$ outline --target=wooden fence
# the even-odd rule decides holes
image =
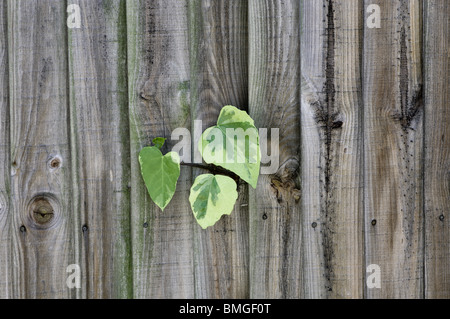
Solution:
[[[450,8],[446,0],[65,0],[5,0],[0,2],[0,298],[450,298]],[[163,213],[151,200],[142,181],[137,155],[156,135],[169,138],[163,150],[168,151],[177,141],[169,139],[175,127],[192,128],[194,120],[203,120],[203,129],[214,124],[222,106],[230,104],[248,111],[259,128],[279,128],[280,167],[275,175],[261,175],[256,189],[242,185],[233,214],[224,217],[213,227],[203,231],[196,223],[188,202],[190,185],[200,170],[183,167],[175,196]],[[80,28],[67,25],[68,5],[79,5]],[[79,272],[81,288],[71,287],[70,282]],[[380,283],[374,287],[370,277],[378,271]]]

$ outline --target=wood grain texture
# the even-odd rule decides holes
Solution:
[[[427,0],[425,4],[425,53],[424,97],[425,101],[425,180],[424,184],[425,196],[425,297],[434,299],[439,298],[450,298],[450,214],[450,112],[449,108],[450,94],[449,84],[450,80],[450,10],[446,1],[440,0]]]
[[[9,0],[0,2],[0,298],[425,298],[450,298],[450,101],[450,11],[447,0]],[[163,212],[152,202],[141,176],[138,153],[156,137],[167,137],[163,153],[185,141],[192,161],[200,160],[196,139],[203,129],[215,124],[221,108],[229,103],[249,112],[257,127],[269,129],[266,149],[280,148],[276,173],[260,175],[256,190],[241,182],[234,211],[205,231],[196,223],[187,197],[195,177],[207,171],[183,166],[173,199]],[[69,289],[66,284],[68,264],[80,264],[82,289]],[[68,29],[66,24],[68,4],[80,5],[81,29]],[[368,287],[366,267],[373,264],[381,266],[381,288]],[[380,5],[381,28],[368,27],[368,5]],[[175,128],[185,128],[192,134],[176,140],[170,137]],[[271,128],[279,128],[279,140],[269,132]],[[196,131],[196,120],[202,120],[202,128]]]
[[[371,298],[418,298],[423,297],[424,288],[423,247],[423,118],[421,49],[422,45],[421,1],[379,1],[365,1],[365,8],[370,4],[379,4],[381,9],[381,29],[364,27],[364,61],[363,74],[365,173],[365,203],[366,265],[377,264],[381,269],[381,289],[366,289],[366,297]]]
[[[130,169],[129,146],[129,131],[127,81],[127,42],[126,9],[124,0],[113,0],[103,1],[81,0],[70,2],[80,6],[81,14],[81,28],[69,29],[69,49],[72,158],[74,167],[73,181],[74,191],[74,210],[78,215],[74,222],[80,234],[78,252],[80,256],[83,287],[79,293],[82,298],[125,298],[132,296],[130,229],[130,206],[129,173]]]
[[[302,12],[302,104],[301,108],[302,156],[302,201],[304,248],[304,274],[305,298],[363,298],[363,216],[362,134],[361,111],[362,107],[361,94],[362,14],[362,3],[357,0],[347,1],[334,0],[314,1],[303,1]]]
[[[194,298],[193,244],[192,229],[194,221],[188,200],[190,185],[190,169],[182,168],[175,195],[170,203],[163,212],[151,201],[141,176],[138,159],[139,150],[151,144],[152,139],[159,136],[168,138],[163,148],[163,153],[170,151],[174,144],[170,139],[172,130],[179,127],[190,128],[189,88],[188,10],[186,1],[172,0],[142,1],[127,1],[129,100],[131,167],[131,201],[132,217],[131,226],[133,261],[133,296],[137,298]]]
[[[299,201],[299,188],[300,120],[300,18],[299,1],[250,0],[249,5],[249,113],[255,120],[255,125],[260,128],[279,128],[279,160],[280,166],[277,172],[271,175],[260,175],[257,190],[250,189],[249,209],[250,213],[250,298],[300,298],[304,295],[302,277],[302,219]],[[271,149],[270,143],[278,143],[274,140],[269,142],[267,148]]]
[[[204,1],[189,1],[189,24],[191,67],[191,119],[202,121],[203,130],[216,124],[221,108],[226,105],[233,105],[241,109],[248,110],[248,70],[247,57],[248,52],[247,35],[247,1],[208,0]],[[205,230],[195,223],[194,227],[195,271],[195,298],[248,298],[249,292],[248,263],[249,259],[248,242],[248,186],[242,183],[239,187],[239,196],[234,209],[230,216],[225,216],[212,227]],[[210,172],[194,169],[192,183],[197,175]],[[197,142],[193,140],[193,160],[197,151]]]
[[[75,297],[75,292],[66,286],[66,267],[76,261],[74,234],[80,231],[72,222],[72,194],[67,81],[67,47],[65,14],[66,8],[62,1],[8,1],[8,33],[10,92],[11,163],[12,167],[11,188],[11,224],[14,246],[10,251],[13,270],[11,279],[13,283],[12,297],[17,298],[68,298]]]
[[[8,50],[7,41],[8,37],[7,32],[7,14],[6,1],[0,2],[0,299],[4,299],[12,297],[12,287],[11,276],[12,264],[10,252],[12,247],[11,236],[11,226],[10,196],[10,167],[9,126],[9,101]]]

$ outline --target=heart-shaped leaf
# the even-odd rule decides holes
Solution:
[[[146,147],[141,150],[139,156],[139,160],[141,168],[141,172],[145,183],[151,198],[162,210],[168,205],[174,194],[176,188],[176,184],[180,174],[180,160],[179,155],[175,152],[170,152],[163,156],[158,146],[153,146],[151,147]]]
[[[223,107],[218,118],[217,125],[209,128],[203,133],[199,141],[198,148],[206,163],[218,165],[235,173],[254,188],[256,188],[260,167],[260,159],[259,134],[252,118],[244,111],[242,111],[233,106],[229,105]]]
[[[236,190],[237,186],[235,181],[229,177],[221,175],[204,174],[198,176],[195,180],[191,188],[189,199],[196,220],[203,229],[213,225],[225,214],[229,215],[232,211],[238,195]]]

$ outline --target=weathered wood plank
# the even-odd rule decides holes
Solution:
[[[423,298],[423,272],[423,229],[423,119],[421,59],[422,32],[421,15],[421,1],[415,0],[387,1],[365,1],[365,8],[372,3],[381,7],[381,28],[364,28],[364,60],[363,75],[365,170],[365,215],[366,265],[375,264],[379,265],[381,270],[381,288],[366,288],[366,297],[371,298]]]
[[[302,277],[302,219],[299,201],[299,179],[300,129],[300,15],[300,1],[249,0],[249,113],[255,120],[256,126],[260,128],[279,128],[279,160],[280,166],[276,174],[260,174],[257,190],[250,189],[249,213],[250,217],[250,297],[255,298],[300,298],[304,295]],[[267,148],[271,150],[271,143],[278,143],[274,140],[269,142]]]
[[[11,212],[13,216],[10,226],[13,232],[14,248],[11,252],[13,261],[13,296],[31,298],[69,298],[75,296],[75,292],[66,286],[66,268],[69,264],[76,263],[74,235],[80,231],[73,222],[73,217],[77,213],[72,211],[71,165],[69,135],[67,75],[66,7],[63,1],[15,1],[7,1],[8,13],[8,36],[10,79],[10,113],[12,174],[11,181]]]
[[[130,231],[129,170],[130,165],[129,150],[129,131],[127,81],[127,65],[126,8],[124,0],[93,1],[89,0],[70,1],[79,6],[81,14],[81,28],[69,29],[70,98],[72,154],[74,169],[74,210],[80,215],[76,226],[80,230],[84,227],[80,250],[82,266],[83,284],[80,295],[84,298],[124,298],[132,296]]]
[[[202,121],[202,129],[215,125],[221,108],[226,105],[233,105],[246,111],[248,104],[247,56],[248,52],[247,35],[247,1],[207,0],[190,1],[189,12],[190,46],[191,64],[191,119]],[[249,294],[248,263],[248,186],[243,184],[239,186],[239,196],[234,210],[229,216],[225,216],[213,226],[205,230],[195,223],[194,230],[196,298],[248,298]],[[209,172],[195,169],[192,180],[199,174]],[[193,141],[193,160],[197,151],[197,142]]]
[[[449,85],[450,81],[450,9],[446,0],[427,0],[425,4],[425,74],[424,78],[425,120],[425,180],[424,184],[425,200],[425,298],[450,298],[450,184],[450,113],[449,109],[450,93]]]
[[[363,298],[363,226],[362,159],[361,90],[362,18],[362,3],[358,0],[327,0],[323,1],[305,0],[302,7],[302,102],[301,110],[302,154],[301,158],[303,231],[304,237],[304,274],[305,298]]]
[[[10,158],[9,135],[9,97],[8,93],[9,89],[8,64],[7,29],[6,1],[0,2],[0,299],[12,298],[12,289],[11,272],[12,268],[11,251],[12,247],[11,238],[11,215],[9,207],[10,191]]]
[[[169,139],[174,128],[182,127],[190,129],[189,87],[188,10],[186,1],[172,0],[143,1],[127,1],[129,96],[129,101],[131,164],[131,186],[133,273],[133,294],[135,298],[194,298],[193,246],[192,231],[193,220],[188,199],[190,186],[190,169],[182,168],[175,195],[170,203],[163,212],[151,201],[141,176],[138,159],[138,152],[144,147],[150,145],[153,138],[159,136],[168,138],[163,148],[163,153],[168,152],[175,143]]]

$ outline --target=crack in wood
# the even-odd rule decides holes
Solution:
[[[341,123],[335,123],[337,115],[335,111],[335,99],[336,93],[335,82],[335,40],[334,5],[333,0],[328,0],[327,9],[327,25],[326,29],[327,37],[326,42],[327,45],[325,71],[325,83],[324,87],[326,96],[325,101],[326,110],[322,110],[321,116],[325,131],[325,163],[324,178],[325,204],[323,208],[324,217],[327,224],[330,220],[330,197],[331,153],[332,130],[338,127],[342,127]],[[325,287],[327,291],[332,291],[331,282],[331,274],[333,269],[332,264],[333,252],[331,238],[332,231],[328,227],[323,233],[324,261],[325,272],[324,275],[326,280]]]
[[[399,83],[400,87],[400,93],[401,115],[402,121],[401,121],[403,128],[407,123],[408,102],[409,90],[409,81],[408,62],[406,40],[406,34],[404,24],[401,29],[400,42],[400,79]]]
[[[335,37],[334,8],[333,0],[327,0],[327,16],[326,39],[325,75],[325,81],[323,91],[325,94],[325,98],[314,101],[310,104],[313,109],[315,109],[315,120],[324,131],[325,139],[325,163],[324,168],[325,178],[324,190],[328,195],[330,188],[331,160],[331,147],[333,130],[340,129],[344,125],[343,121],[339,120],[339,114],[336,109],[335,100],[336,95],[335,80]]]

